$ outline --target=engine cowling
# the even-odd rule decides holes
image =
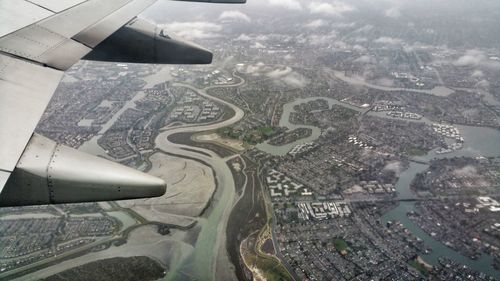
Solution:
[[[106,201],[142,198],[162,196],[166,191],[166,185],[163,180],[136,170],[99,157],[93,156],[56,143],[42,136],[34,134],[2,192],[0,196],[0,206],[14,206],[48,204]]]
[[[165,31],[159,27],[145,20],[139,18],[135,18],[103,41],[99,44],[89,53],[82,59],[87,60],[132,63],[174,64],[208,64],[212,62],[213,54],[209,51],[193,43],[176,39],[175,37],[167,35]]]

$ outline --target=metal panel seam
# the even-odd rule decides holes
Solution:
[[[40,5],[36,3],[34,3],[28,0],[24,0],[24,1],[39,7],[55,14],[58,13],[54,11],[49,9],[46,7]]]

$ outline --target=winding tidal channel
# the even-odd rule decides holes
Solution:
[[[244,112],[239,108],[223,100],[210,96],[205,92],[211,88],[198,89],[186,84],[177,83],[173,86],[188,88],[204,97],[231,108],[234,112],[233,116],[221,122],[203,125],[187,125],[170,128],[159,134],[156,140],[156,148],[180,156],[200,160],[213,168],[217,183],[217,190],[210,203],[209,214],[205,217],[198,220],[201,230],[194,246],[194,251],[183,260],[177,263],[175,267],[170,270],[165,280],[235,280],[234,272],[226,252],[226,225],[233,205],[236,200],[234,182],[232,174],[224,159],[219,156],[211,150],[174,143],[169,140],[170,136],[180,133],[193,133],[217,129],[234,124],[243,118]],[[213,87],[237,87],[245,83],[243,78],[236,76],[241,82],[231,85]]]
[[[417,237],[421,238],[426,244],[434,250],[429,254],[422,254],[422,258],[427,262],[431,264],[437,264],[439,256],[444,256],[468,266],[473,269],[486,273],[495,278],[500,280],[500,271],[493,269],[491,265],[492,257],[486,254],[481,255],[479,259],[473,260],[448,247],[436,240],[426,233],[409,219],[406,214],[411,211],[417,211],[414,202],[406,202],[407,199],[417,199],[410,189],[410,183],[417,174],[427,169],[430,165],[411,162],[408,169],[401,173],[396,184],[396,188],[399,200],[405,200],[400,202],[399,206],[382,216],[384,221],[394,220],[399,221]],[[465,140],[463,149],[446,154],[438,154],[433,151],[422,157],[415,157],[413,160],[424,163],[428,163],[431,159],[438,158],[445,158],[467,156],[472,157],[485,156],[500,156],[500,131],[493,129],[481,127],[463,126],[457,126]],[[258,144],[258,148],[274,155],[284,155],[296,145],[316,140],[321,134],[320,128],[313,126],[298,125],[290,123],[289,119],[291,112],[294,112],[293,106],[313,100],[320,99],[327,100],[330,107],[334,104],[341,105],[359,112],[384,118],[395,119],[384,114],[386,112],[373,112],[344,103],[334,99],[323,97],[312,97],[308,98],[298,99],[284,105],[282,114],[279,125],[292,129],[301,128],[310,128],[314,131],[310,137],[298,140],[290,144],[283,146],[274,146],[267,143]],[[429,119],[423,118],[420,120],[412,120],[404,119],[407,121],[432,123]]]
[[[200,222],[202,230],[196,243],[194,252],[167,276],[167,280],[173,280],[183,275],[187,275],[203,280],[208,280],[207,272],[214,281],[217,267],[217,278],[233,276],[229,261],[225,252],[225,227],[235,199],[235,193],[234,182],[230,171],[225,161],[212,151],[169,142],[168,136],[179,133],[192,133],[216,129],[236,123],[244,116],[244,112],[239,108],[229,103],[206,94],[206,89],[200,90],[186,84],[175,84],[175,86],[187,87],[200,95],[225,105],[233,109],[235,113],[232,117],[219,123],[203,125],[178,127],[170,129],[160,134],[156,141],[157,147],[165,151],[187,157],[198,159],[210,165],[215,171],[218,187],[217,193],[211,204],[215,204],[208,218]],[[464,256],[436,240],[422,230],[407,217],[407,213],[416,210],[413,202],[400,202],[399,206],[389,212],[383,217],[384,221],[393,220],[399,221],[417,237],[421,238],[429,246],[434,250],[428,255],[422,254],[422,258],[432,264],[437,264],[439,256],[445,256],[479,271],[484,272],[500,280],[500,272],[490,267],[492,258],[484,253],[477,261]],[[463,156],[500,156],[500,131],[488,128],[467,126],[457,126],[465,140],[464,148],[449,154],[437,154],[432,151],[427,155],[413,159],[422,162],[427,162],[433,158]],[[327,100],[330,106],[338,104],[363,113],[367,110],[352,106],[334,99],[322,97],[312,97],[298,100],[285,104],[279,125],[293,129],[306,127],[314,130],[311,136],[283,146],[273,146],[266,143],[261,144],[256,147],[274,155],[285,155],[295,145],[316,140],[321,134],[320,128],[312,126],[295,125],[289,122],[289,117],[295,105],[319,98]],[[396,188],[398,192],[398,199],[415,199],[415,195],[410,190],[409,185],[417,173],[421,172],[428,168],[428,164],[419,164],[412,161],[410,167],[400,175]],[[374,115],[385,118],[391,118],[382,113],[368,112],[369,115]],[[431,121],[424,118],[420,120],[407,120],[414,122],[423,122],[430,123]],[[193,149],[209,155],[193,152]],[[243,84],[244,80],[239,77],[241,81],[237,86]],[[192,149],[188,152],[185,148]]]
[[[197,125],[182,125],[169,128],[159,134],[155,142],[158,149],[179,156],[198,160],[210,166],[214,171],[217,184],[217,188],[205,215],[197,219],[199,225],[201,229],[193,249],[189,254],[173,264],[164,280],[235,280],[234,270],[226,251],[226,228],[229,216],[236,200],[236,195],[233,177],[225,159],[210,150],[172,142],[169,137],[176,134],[185,133],[194,133],[213,130],[234,124],[243,118],[244,112],[240,108],[221,99],[208,95],[207,91],[212,88],[227,87],[238,87],[245,83],[244,78],[234,75],[239,80],[238,84],[208,87],[204,89],[199,89],[187,84],[174,82],[174,86],[187,88],[206,98],[229,107],[234,111],[234,115],[222,122]],[[422,254],[422,258],[432,264],[436,264],[439,256],[443,255],[472,268],[486,273],[500,280],[500,272],[495,270],[491,266],[491,257],[483,254],[479,260],[473,260],[464,256],[432,238],[406,217],[409,211],[416,211],[414,202],[400,202],[399,206],[389,212],[383,217],[383,221],[398,220],[417,237],[421,238],[429,246],[433,249],[433,253],[426,255]],[[413,159],[425,163],[434,158],[443,157],[466,156],[500,156],[500,131],[487,128],[467,126],[457,126],[465,140],[464,148],[449,154],[440,155],[432,152],[425,156]],[[337,104],[364,113],[368,110],[352,106],[334,99],[322,97],[313,97],[303,99],[298,99],[284,105],[279,125],[290,129],[303,128],[312,128],[312,135],[283,146],[274,146],[267,143],[258,144],[257,148],[268,153],[281,156],[286,154],[296,145],[316,140],[321,134],[320,127],[297,125],[289,122],[289,117],[295,105],[315,99],[326,99],[330,106]],[[415,199],[415,195],[409,190],[409,184],[418,173],[427,169],[428,165],[411,162],[410,166],[406,171],[402,172],[396,185],[399,199]],[[82,149],[95,154],[104,154],[102,150],[95,151],[95,147],[99,147],[94,139],[89,146]],[[385,118],[391,118],[380,112],[368,112],[367,114]],[[413,122],[432,122],[424,118]]]

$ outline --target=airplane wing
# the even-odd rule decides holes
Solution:
[[[166,184],[161,180],[109,161],[87,155],[55,143],[33,132],[39,120],[66,70],[81,59],[121,62],[144,63],[211,63],[212,53],[192,43],[181,41],[165,34],[159,27],[135,16],[157,1],[148,0],[0,0],[0,198],[0,206],[113,200],[161,196],[166,190]],[[244,3],[240,0],[193,1],[198,2]]]

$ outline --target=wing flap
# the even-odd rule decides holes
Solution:
[[[0,154],[2,157],[0,160],[0,170],[9,171],[13,171],[40,118],[58,85],[62,77],[63,72],[48,68],[32,63],[4,55],[0,55],[0,144]]]
[[[92,50],[83,45],[49,30],[40,26],[35,24],[0,39],[0,50],[7,52],[11,54],[25,58],[45,64],[55,68],[64,70],[70,67],[86,54]]]
[[[64,11],[38,23],[38,25],[67,38],[70,38],[77,34],[88,27],[94,24],[103,18],[111,14],[131,1],[132,0],[108,0],[104,1],[98,0],[90,0],[70,9]]]
[[[84,30],[73,37],[77,41],[82,43],[92,48],[96,46],[123,26],[127,22],[148,7],[153,4],[157,0],[136,0],[122,8],[114,13],[106,17],[100,21]]]
[[[37,60],[45,64],[61,70],[66,70],[80,60],[80,58],[84,56],[92,50],[86,46],[83,45],[72,40],[68,39],[41,55]]]
[[[109,0],[105,1],[89,0],[46,19],[21,29],[6,36],[0,38],[0,50],[24,58],[62,70],[67,69],[92,50],[91,48],[113,33],[136,15],[155,2],[155,0]],[[71,38],[79,34],[77,41]],[[82,33],[82,29],[88,31]]]

